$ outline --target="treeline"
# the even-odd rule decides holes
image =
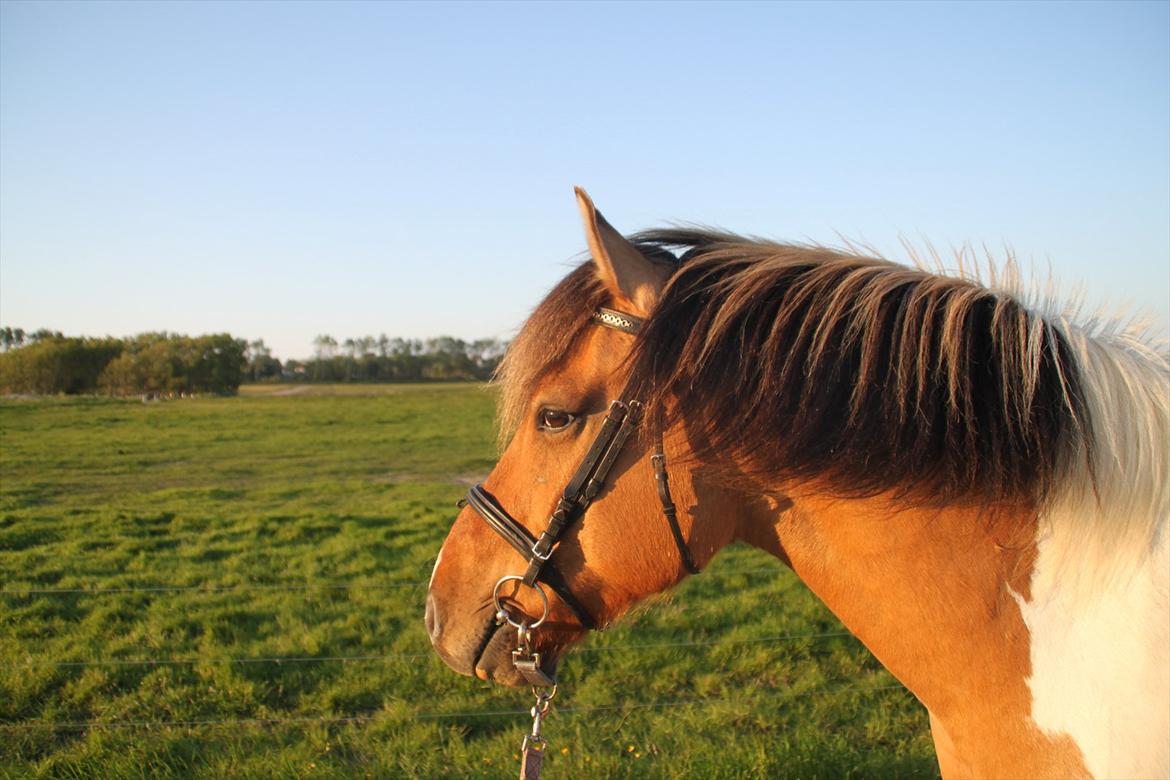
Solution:
[[[320,382],[402,382],[436,380],[485,380],[491,377],[504,353],[507,343],[494,339],[482,339],[469,342],[451,337],[441,337],[424,340],[366,336],[339,341],[328,335],[321,335],[314,340],[315,356],[305,362],[290,360],[283,365],[282,378]],[[256,376],[258,382],[270,377]]]
[[[31,333],[5,326],[0,332],[0,394],[104,393],[117,396],[151,394],[178,396],[199,393],[233,394],[242,382],[354,382],[483,380],[491,377],[507,346],[494,338],[469,342],[449,337],[421,340],[368,336],[340,341],[326,335],[316,337],[314,357],[305,361],[289,360],[281,363],[261,339],[250,343],[227,334],[194,337],[164,333],[147,333],[128,339],[68,337],[56,331],[42,330]]]
[[[9,337],[17,330],[0,328],[0,338],[6,350],[0,354],[0,392],[30,394],[75,394],[100,392],[118,396],[143,394],[178,395],[201,393],[230,394],[236,392],[244,376],[247,344],[227,333],[195,337],[163,333],[149,333],[126,339],[75,337],[65,337],[60,332],[39,331],[31,337],[18,340]]]

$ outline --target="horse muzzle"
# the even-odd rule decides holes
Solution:
[[[532,683],[517,668],[514,653],[518,648],[517,629],[508,623],[497,624],[494,615],[485,611],[481,612],[482,619],[462,630],[448,630],[454,627],[444,625],[443,612],[433,595],[427,595],[424,622],[434,650],[449,667],[460,674],[509,686],[524,686]],[[555,631],[555,638],[566,643],[548,641],[554,639],[542,627],[538,633],[536,651],[540,658],[539,668],[549,675],[554,675],[561,651],[567,644],[584,635],[584,631],[567,631],[563,629]],[[570,632],[580,636],[569,637]]]

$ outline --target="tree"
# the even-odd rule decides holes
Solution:
[[[330,359],[334,356],[338,343],[332,336],[326,334],[322,334],[317,336],[314,340],[315,355],[318,360],[326,359]]]
[[[100,376],[106,367],[123,349],[122,342],[112,339],[70,338],[56,336],[42,339],[21,349],[0,354],[0,391],[7,392],[44,394],[93,392],[98,388]]]
[[[313,364],[313,380],[320,381],[328,379],[326,361],[332,361],[338,344],[332,336],[325,334],[321,334],[314,339],[315,357]]]
[[[498,363],[499,359],[503,356],[506,346],[503,342],[493,338],[479,339],[473,342],[469,346],[469,350],[471,358],[479,365],[486,365],[493,362]]]
[[[43,341],[53,339],[60,339],[64,338],[63,334],[59,331],[53,331],[45,328],[41,328],[36,331],[27,335],[27,340],[29,344],[34,344]]]
[[[0,329],[0,349],[6,352],[17,346],[15,336],[15,331],[10,326],[5,326]]]
[[[348,358],[345,362],[344,370],[345,374],[345,382],[353,381],[354,377],[354,367],[356,355],[356,343],[354,339],[350,338],[346,338],[343,344],[348,354]]]
[[[275,378],[281,376],[281,366],[280,361],[272,357],[271,351],[261,338],[248,343],[247,354],[247,370],[251,381],[256,382]]]

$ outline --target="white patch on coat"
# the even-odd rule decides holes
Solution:
[[[1170,545],[1165,534],[1141,567],[1125,575],[1116,576],[1090,598],[1075,587],[1062,587],[1053,550],[1063,548],[1058,539],[1041,540],[1030,602],[1015,596],[1030,634],[1032,674],[1027,681],[1033,695],[1032,717],[1039,729],[1052,736],[1069,735],[1082,752],[1086,767],[1097,778],[1170,778]]]
[[[1075,355],[1086,404],[1093,450],[1068,453],[1060,485],[1040,517],[1036,561],[1028,602],[1014,594],[1030,634],[1032,717],[1038,728],[1052,736],[1069,735],[1081,749],[1086,767],[1097,778],[1170,778],[1170,531],[1167,526],[1170,515],[1170,370],[1165,354],[1117,327],[1080,328],[1064,323],[1063,330]],[[1086,455],[1092,455],[1092,469],[1087,468]]]

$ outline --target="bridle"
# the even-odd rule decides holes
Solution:
[[[467,492],[466,503],[478,512],[485,522],[523,557],[528,565],[524,575],[506,575],[496,585],[493,595],[499,621],[511,623],[519,629],[522,623],[512,619],[499,598],[499,590],[503,584],[514,581],[537,590],[543,602],[543,614],[526,628],[531,631],[544,622],[548,614],[548,600],[538,583],[544,583],[557,594],[584,628],[596,631],[598,623],[571,590],[560,571],[551,560],[561,536],[576,521],[582,518],[589,506],[603,488],[614,464],[630,436],[644,418],[643,404],[634,398],[635,380],[631,378],[618,400],[612,401],[599,431],[574,474],[567,484],[542,533],[536,538],[505,510],[498,500],[479,483]],[[661,429],[655,427],[655,450],[651,457],[657,489],[663,512],[685,568],[689,573],[699,573],[677,520],[677,510],[670,493]],[[644,321],[635,315],[600,307],[592,316],[593,323],[633,335],[639,333]]]
[[[549,617],[550,602],[540,583],[544,583],[555,592],[584,628],[595,631],[600,626],[570,588],[564,576],[551,560],[566,529],[581,518],[605,486],[608,475],[632,433],[644,418],[644,404],[635,398],[637,386],[632,376],[616,401],[612,401],[600,429],[560,497],[542,533],[537,538],[506,511],[497,499],[479,483],[469,489],[465,500],[491,528],[521,555],[528,565],[523,575],[507,575],[497,580],[492,593],[497,625],[509,624],[517,630],[517,647],[512,652],[513,666],[531,686],[537,702],[530,711],[533,721],[531,732],[525,736],[521,750],[521,780],[537,780],[547,743],[541,734],[542,724],[557,690],[555,677],[541,668],[541,654],[532,650],[532,632]],[[654,451],[651,456],[658,496],[683,566],[692,574],[699,573],[678,523],[677,510],[670,492],[661,425],[654,425]],[[542,614],[530,623],[527,615],[512,616],[501,596],[501,587],[512,581],[535,590],[541,602]],[[600,308],[592,316],[593,323],[636,336],[644,322],[641,318],[614,309]]]

